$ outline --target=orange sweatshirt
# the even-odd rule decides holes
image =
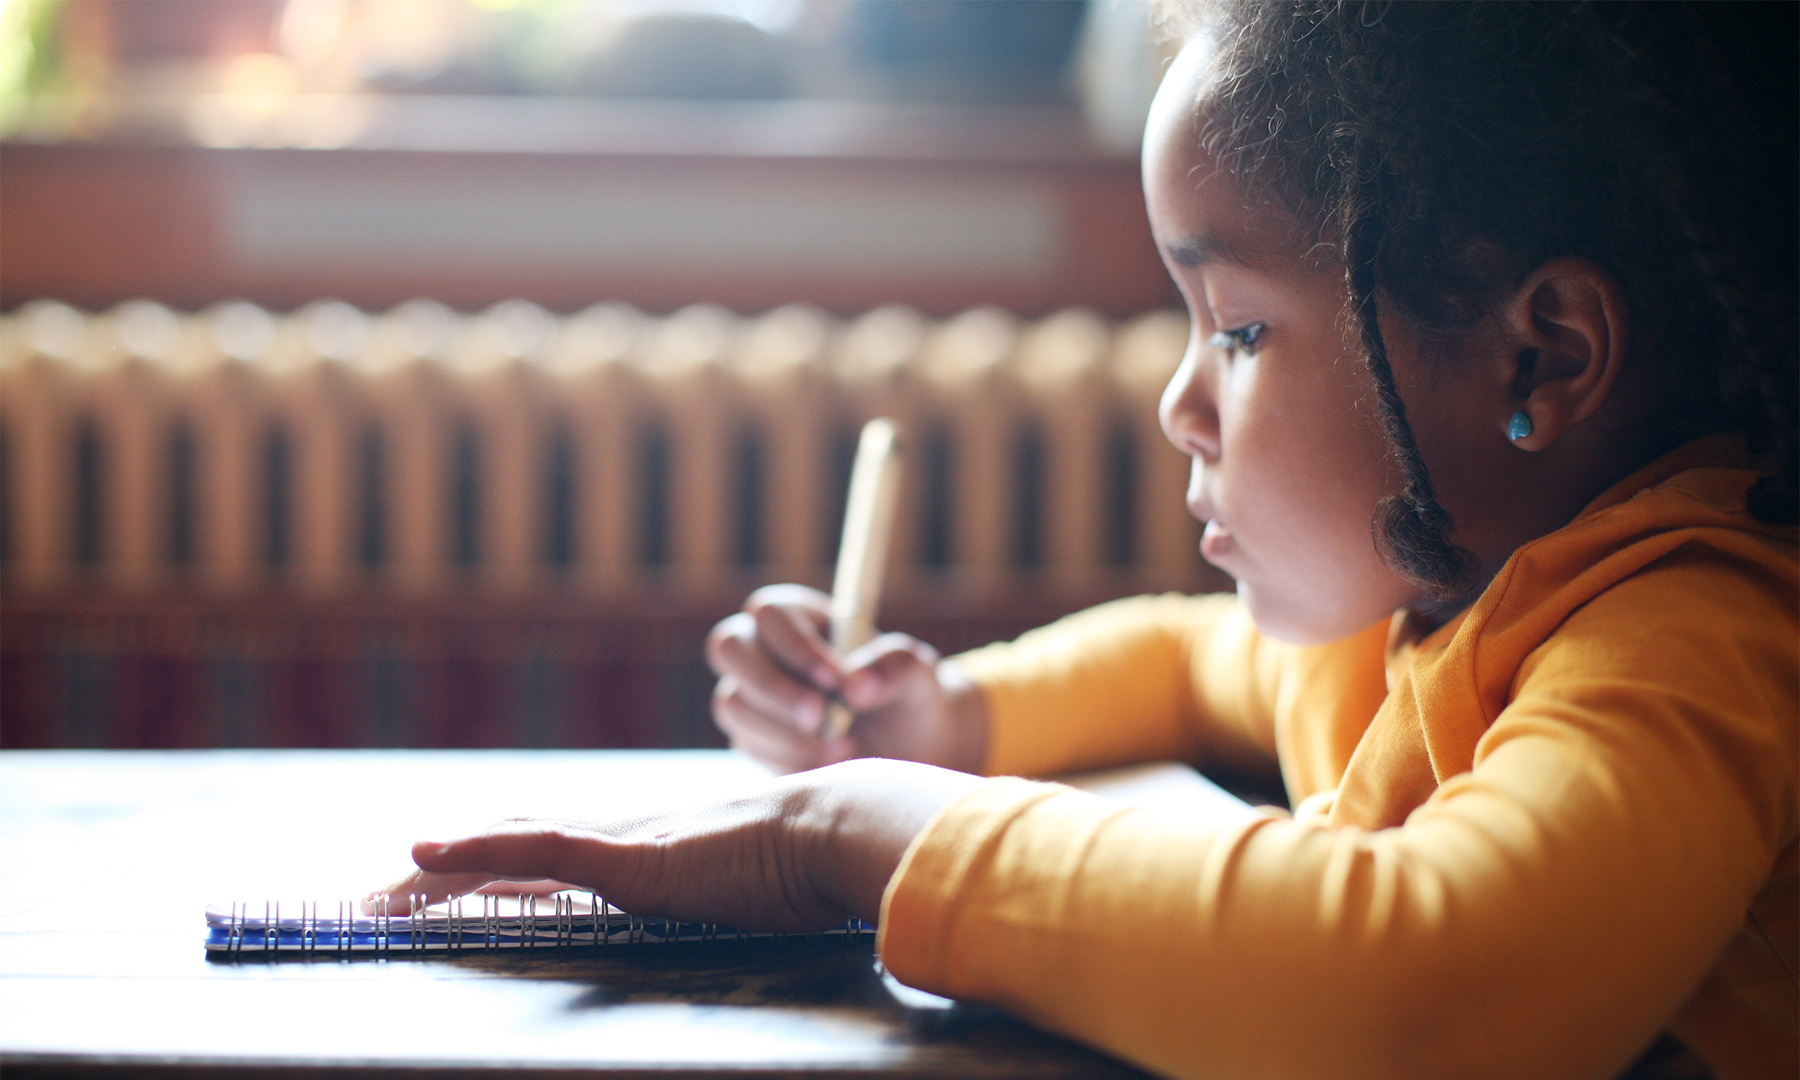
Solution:
[[[1224,829],[1115,805],[1060,785],[995,778],[939,813],[911,846],[884,896],[879,949],[900,980],[949,996],[985,1000],[1171,1077],[1607,1078],[1666,1027],[1708,1060],[1723,1080],[1800,1074],[1796,836],[1800,810],[1800,670],[1795,531],[1757,525],[1742,509],[1751,471],[1726,467],[1717,441],[1691,444],[1615,486],[1567,526],[1520,549],[1463,617],[1412,643],[1403,617],[1332,645],[1296,648],[1261,637],[1232,597],[1148,597],[1112,603],[960,659],[984,691],[993,718],[988,772],[1035,775],[1161,756],[1196,761],[1247,742],[1277,754],[1296,812]]]

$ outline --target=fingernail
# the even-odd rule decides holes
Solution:
[[[448,851],[450,845],[444,842],[428,841],[420,841],[415,843],[414,848],[415,854],[421,854],[434,856],[443,854]]]
[[[831,666],[824,664],[819,664],[812,669],[811,676],[816,686],[823,690],[830,690],[834,688],[837,682],[837,673]]]

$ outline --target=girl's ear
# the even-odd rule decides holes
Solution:
[[[1593,416],[1609,398],[1622,372],[1629,343],[1629,317],[1623,291],[1616,278],[1596,263],[1582,258],[1566,257],[1549,260],[1530,273],[1501,309],[1503,336],[1510,346],[1508,357],[1511,405],[1494,423],[1520,450],[1535,451],[1551,447],[1563,434]]]

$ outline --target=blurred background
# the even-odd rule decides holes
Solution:
[[[702,636],[759,583],[829,580],[856,431],[867,416],[894,415],[906,428],[907,475],[883,621],[952,651],[1008,635],[1100,600],[1145,590],[1217,588],[1181,502],[1186,463],[1156,431],[1153,403],[1182,350],[1187,327],[1147,232],[1136,165],[1139,130],[1166,53],[1138,0],[0,0],[0,746],[714,746]]]

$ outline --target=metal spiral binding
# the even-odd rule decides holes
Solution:
[[[362,903],[339,900],[330,941],[322,941],[323,918],[317,901],[301,901],[294,938],[288,938],[279,900],[265,900],[259,940],[253,947],[249,942],[251,901],[232,901],[209,950],[231,954],[256,952],[271,960],[286,952],[315,955],[322,951],[390,957],[396,953],[458,952],[470,948],[467,897],[449,897],[439,917],[431,914],[426,893],[407,893],[406,940],[396,945],[391,893],[370,896],[371,922],[360,923]],[[585,920],[576,910],[577,897],[551,894],[553,935],[546,940],[538,894],[516,893],[516,915],[507,915],[504,897],[482,893],[478,927],[482,949],[536,949],[548,945],[557,949],[612,944],[611,905],[599,893],[589,893]],[[868,937],[868,929],[853,917],[829,929],[803,934],[766,934],[706,921],[692,923],[621,912],[620,943],[631,947],[648,945],[652,934],[666,951],[678,942],[718,943],[727,937],[738,943],[783,937],[818,943],[839,936],[847,948]],[[359,941],[359,925],[371,927],[372,933]],[[443,935],[439,943],[431,941],[433,932]]]

